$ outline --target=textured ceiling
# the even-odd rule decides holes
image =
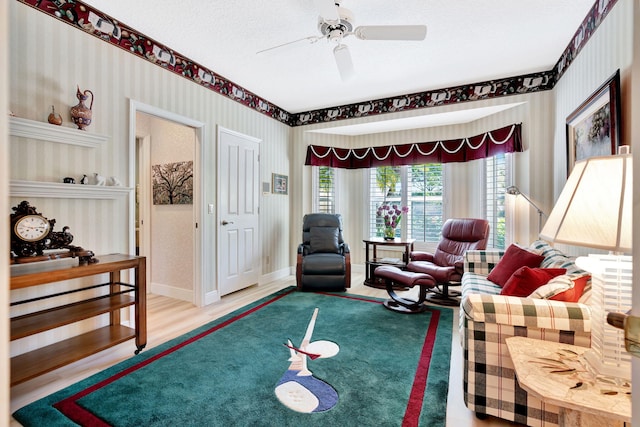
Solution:
[[[427,24],[427,35],[424,41],[364,41],[351,36],[343,41],[350,49],[356,75],[347,82],[341,81],[332,53],[333,45],[324,39],[314,43],[302,41],[257,55],[257,51],[318,34],[317,25],[318,14],[312,0],[238,0],[232,1],[204,0],[84,0],[90,5],[292,113],[364,101],[549,70],[554,66],[593,4],[593,0],[401,0],[345,0],[340,3],[354,14],[354,26]]]

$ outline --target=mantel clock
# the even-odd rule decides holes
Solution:
[[[23,201],[11,209],[15,212],[10,215],[11,239],[11,263],[20,263],[40,261],[71,257],[78,257],[81,264],[93,263],[97,262],[92,251],[86,250],[80,247],[71,245],[73,237],[68,226],[63,227],[61,232],[53,231],[56,219],[49,219],[37,211],[36,207],[30,205],[28,201]],[[45,255],[45,251],[51,252]]]

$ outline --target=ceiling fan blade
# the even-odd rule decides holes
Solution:
[[[364,40],[424,40],[426,36],[427,28],[425,25],[390,25],[386,26],[361,26],[356,28],[353,32],[357,38]]]
[[[341,77],[343,81],[348,81],[353,77],[354,73],[354,69],[353,64],[350,53],[347,46],[340,44],[335,47],[333,51],[337,66]]]
[[[315,7],[321,17],[326,21],[339,21],[340,17],[338,12],[338,8],[336,5],[334,0],[314,0]]]
[[[287,46],[296,43],[306,40],[307,40],[311,43],[315,43],[322,38],[318,36],[310,36],[308,37],[307,37],[295,40],[278,45],[258,51],[255,53],[258,54],[263,53],[269,51]]]

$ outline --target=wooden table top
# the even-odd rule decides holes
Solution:
[[[124,254],[109,254],[94,257],[99,261],[96,263],[80,265],[77,258],[67,258],[63,259],[22,264],[15,264],[10,266],[11,281],[11,285],[10,289],[16,289],[48,283],[88,276],[120,270],[139,267],[141,261],[145,261],[145,257],[136,256]]]

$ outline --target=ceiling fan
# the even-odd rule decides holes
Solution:
[[[335,60],[342,80],[346,81],[354,76],[354,68],[348,46],[342,43],[343,38],[353,35],[360,40],[397,40],[420,41],[425,39],[427,29],[425,25],[376,25],[353,27],[353,15],[351,11],[341,6],[334,0],[313,0],[316,8],[319,13],[318,22],[318,30],[322,35],[315,35],[292,41],[256,52],[260,53],[275,49],[305,40],[314,43],[323,39],[335,44],[333,51]]]

